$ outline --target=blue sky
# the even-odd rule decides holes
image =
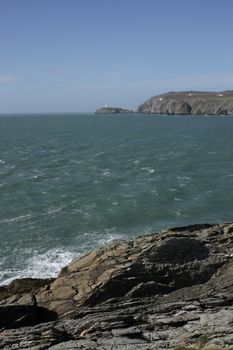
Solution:
[[[104,104],[134,108],[151,96],[171,90],[214,90],[233,89],[233,0],[76,0],[0,0],[0,113],[23,112],[72,112],[93,111]]]

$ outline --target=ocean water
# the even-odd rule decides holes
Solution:
[[[88,114],[56,115],[0,115],[0,284],[5,284],[18,277],[40,277],[55,276],[62,267],[85,252],[116,239],[125,239],[171,227],[196,223],[215,223],[233,220],[233,117],[129,115],[114,116]]]

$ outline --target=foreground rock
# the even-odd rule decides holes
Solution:
[[[151,98],[139,106],[137,110],[138,113],[147,113],[162,114],[175,115],[173,114],[182,115],[233,115],[233,91],[224,91],[219,93],[213,92],[203,92],[190,91],[186,92],[172,92],[159,95]]]
[[[12,317],[9,312],[7,321],[1,320],[0,349],[49,349],[53,350],[73,349],[173,349],[179,345],[193,344],[200,348],[204,344],[233,345],[233,223],[218,225],[197,225],[174,229],[138,238],[129,242],[117,242],[88,254],[64,268],[57,279],[41,287],[36,291],[37,307],[44,311],[43,318],[27,322],[28,327],[20,327],[15,329],[11,328]],[[12,291],[12,295],[1,298],[0,314],[15,309],[21,311],[25,308],[30,314],[31,295],[27,292],[22,294]]]

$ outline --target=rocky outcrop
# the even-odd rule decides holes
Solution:
[[[130,114],[135,113],[134,111],[127,109],[125,109],[117,107],[103,107],[98,109],[94,112],[97,114]]]
[[[204,92],[189,91],[185,92],[172,92],[159,95],[151,98],[145,102],[140,105],[137,110],[138,113],[169,114],[167,115],[233,115],[233,91],[225,91],[217,93],[215,92]]]
[[[192,344],[199,348],[205,344],[215,344],[224,346],[233,345],[233,222],[219,225],[207,224],[176,228],[146,236],[127,242],[115,242],[86,255],[62,269],[57,279],[38,288],[34,293],[37,303],[36,307],[37,319],[31,308],[31,294],[23,287],[24,293],[19,293],[15,290],[1,298],[0,315],[1,322],[0,331],[0,349],[31,349],[35,350],[88,349],[173,349],[178,346]],[[25,321],[24,310],[28,315],[26,327],[22,327],[21,320]],[[12,316],[14,310],[19,313],[19,317]]]
[[[8,300],[8,302],[14,302],[16,297],[16,299],[24,296],[33,291],[34,292],[38,290],[39,288],[44,287],[50,284],[55,279],[45,279],[27,278],[24,278],[20,279],[16,279],[6,286],[0,286],[0,303],[1,305],[1,301]]]

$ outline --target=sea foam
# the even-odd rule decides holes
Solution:
[[[23,270],[11,269],[1,270],[0,275],[0,285],[4,285],[8,284],[15,279],[20,278],[24,278],[28,277],[33,278],[43,278],[56,277],[59,272],[61,268],[69,264],[73,260],[79,257],[80,253],[63,249],[61,248],[57,248],[55,249],[51,249],[44,253],[37,253],[30,258],[26,262],[26,266]]]

